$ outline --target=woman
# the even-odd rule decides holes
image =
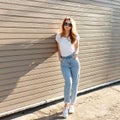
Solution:
[[[58,47],[58,55],[61,67],[61,70],[65,81],[64,92],[64,103],[65,101],[63,112],[63,116],[64,118],[68,117],[68,113],[74,113],[74,105],[76,101],[78,85],[79,81],[80,69],[80,65],[78,57],[79,47],[79,42],[80,38],[76,31],[76,27],[75,22],[72,18],[68,17],[66,17],[63,21],[62,25],[61,26],[61,32],[56,34],[56,39]]]

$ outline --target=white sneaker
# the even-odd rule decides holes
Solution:
[[[66,118],[68,117],[68,108],[64,108],[63,113],[63,117]]]
[[[72,104],[69,109],[69,113],[71,114],[74,113],[74,106]]]

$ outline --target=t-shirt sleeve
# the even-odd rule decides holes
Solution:
[[[78,41],[80,41],[80,37],[78,33],[76,39]]]
[[[60,39],[60,34],[58,33],[57,32],[55,39],[58,43]]]

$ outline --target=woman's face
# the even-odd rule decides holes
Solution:
[[[66,20],[64,23],[64,30],[66,31],[70,31],[72,27],[72,25],[70,21],[71,20]]]

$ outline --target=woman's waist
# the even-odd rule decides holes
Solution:
[[[74,52],[70,54],[65,56],[60,56],[63,58],[72,58],[75,52]]]

